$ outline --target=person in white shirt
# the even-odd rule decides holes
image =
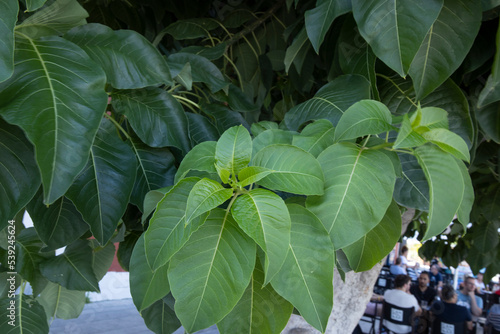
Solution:
[[[384,299],[386,302],[402,308],[407,308],[414,307],[415,311],[415,316],[419,316],[422,312],[422,311],[416,298],[409,292],[411,284],[411,278],[406,275],[397,275],[394,282],[395,288],[391,290],[387,290],[384,294]],[[411,326],[395,324],[388,321],[384,319],[384,326],[390,330],[396,333],[410,333],[412,330]]]

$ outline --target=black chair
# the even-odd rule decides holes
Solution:
[[[454,323],[450,323],[444,322],[437,318],[436,318],[433,323],[432,328],[432,333],[435,334],[463,334],[467,333],[466,322]]]
[[[397,325],[403,325],[408,326],[412,329],[407,333],[414,333],[414,326],[413,320],[415,311],[413,307],[407,308],[403,308],[384,301],[383,304],[382,316],[380,320],[380,333],[396,333],[385,326],[384,321]]]
[[[366,322],[370,324],[370,327],[368,331],[368,334],[375,334],[375,326],[376,320],[380,318],[379,317],[377,313],[378,307],[381,303],[380,301],[373,301],[374,307],[373,313],[368,312],[367,313],[365,309],[365,312],[360,320],[362,322]]]

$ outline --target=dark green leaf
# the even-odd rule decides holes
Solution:
[[[56,318],[65,319],[70,319],[77,318],[83,310],[86,300],[86,292],[84,291],[69,290],[58,284],[49,282],[40,295],[36,299],[43,307],[49,321]]]
[[[13,73],[14,69],[14,29],[16,24],[19,8],[19,4],[17,0],[8,0],[0,2],[0,12],[2,13],[2,17],[0,17],[0,34],[2,37],[2,43],[0,43],[0,82],[7,80]]]
[[[410,208],[414,208],[423,211],[428,211],[429,207],[429,187],[424,173],[417,160],[413,155],[407,154],[400,154],[399,156],[403,170],[402,177],[397,179],[396,181],[394,193],[394,199],[401,205]]]
[[[162,31],[159,35],[163,36],[168,33],[176,39],[176,40],[193,39],[201,37],[206,37],[210,35],[209,31],[219,27],[219,26],[216,20],[208,18],[194,18],[192,19],[179,20],[176,22],[171,24]]]
[[[117,259],[121,267],[126,271],[130,271],[130,259],[135,245],[138,239],[142,234],[135,232],[129,234],[125,237],[124,241],[120,242],[117,253]]]
[[[477,249],[481,254],[487,253],[491,250],[496,248],[499,243],[499,236],[498,227],[493,223],[485,223],[487,224],[475,225],[474,228],[474,232],[472,233],[472,237],[473,247]]]
[[[500,143],[500,102],[496,102],[488,105],[483,108],[476,111],[476,118],[481,128],[485,135],[493,140],[498,143]]]
[[[191,53],[199,55],[204,57],[212,61],[216,60],[223,56],[225,52],[227,47],[226,43],[220,43],[212,47],[210,46],[201,46],[195,45],[186,47],[180,50],[180,52],[187,53]]]
[[[157,301],[149,307],[143,310],[141,314],[147,327],[155,333],[158,334],[170,334],[176,331],[181,325],[174,311],[173,302],[171,304],[167,296],[161,300]]]
[[[485,86],[481,92],[478,99],[477,103],[477,107],[481,108],[484,106],[497,101],[500,100],[500,24],[496,38],[496,50],[494,62],[492,66],[492,72],[488,78]]]
[[[189,133],[191,141],[192,146],[199,144],[206,141],[216,141],[220,136],[218,131],[216,127],[211,123],[209,119],[198,114],[190,113],[186,113],[188,119],[189,125]]]
[[[286,51],[284,62],[286,72],[288,73],[292,64],[294,64],[297,71],[300,74],[307,54],[311,46],[307,34],[305,26],[297,35],[294,40],[290,46]]]
[[[40,263],[54,254],[52,253],[43,253],[40,251],[43,246],[42,242],[39,238],[34,228],[25,228],[16,238],[16,256],[15,271],[23,277],[23,279],[28,280],[34,287],[35,290],[38,278],[36,277],[40,275],[39,267]]]
[[[15,299],[5,298],[0,300],[0,318],[0,332],[7,334],[16,334],[20,333],[37,334],[46,334],[49,332],[49,328],[44,308],[35,300],[30,296],[22,294],[17,294]]]
[[[115,243],[109,242],[105,247],[101,247],[95,239],[90,239],[93,250],[93,258],[92,267],[96,277],[97,281],[99,281],[103,278],[110,268],[114,258],[116,251],[114,244]]]

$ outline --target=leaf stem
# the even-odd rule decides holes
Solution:
[[[127,139],[131,140],[131,138],[129,134],[123,128],[115,119],[106,113],[105,112],[105,117],[111,121],[125,136]]]
[[[199,109],[201,109],[199,105],[196,103],[182,96],[178,95],[176,95],[172,94],[173,97],[179,100],[179,102],[181,102],[183,101],[192,105]]]

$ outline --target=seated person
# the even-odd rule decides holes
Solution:
[[[402,262],[400,257],[397,257],[395,261],[390,267],[390,273],[393,275],[406,275],[406,270],[401,266]]]
[[[458,300],[457,304],[466,307],[470,311],[472,315],[477,317],[482,315],[482,311],[483,305],[483,301],[481,297],[475,295],[475,291],[476,287],[475,282],[475,278],[471,276],[465,278],[464,282],[464,286],[458,293]]]
[[[433,264],[431,267],[429,275],[430,279],[430,286],[437,289],[441,288],[443,285],[443,280],[441,275],[439,272],[439,268],[437,264]]]
[[[431,305],[435,298],[437,294],[436,290],[429,286],[430,279],[429,274],[426,270],[420,274],[418,280],[418,284],[413,284],[410,289],[410,293],[414,295],[421,306],[423,300],[424,301],[427,302],[427,305]]]
[[[409,293],[411,282],[411,278],[406,275],[398,275],[395,279],[394,284],[395,288],[391,290],[386,290],[384,294],[384,299],[386,302],[402,308],[408,308],[413,307],[415,310],[415,316],[419,316],[422,312],[417,300],[413,295]],[[392,323],[384,319],[384,326],[388,329],[396,333],[410,333],[412,330],[411,326],[401,325]]]
[[[458,323],[465,322],[468,330],[472,330],[473,326],[472,319],[471,315],[468,309],[464,307],[457,304],[458,297],[456,292],[451,285],[445,285],[442,289],[441,294],[442,298],[442,302],[440,301],[433,304],[431,308],[431,311],[435,317],[437,319],[450,324],[454,324]]]
[[[476,283],[475,281],[476,289],[477,293],[481,294],[485,292],[484,291],[488,290],[487,289],[483,281],[483,273],[479,272],[476,277]]]
[[[490,308],[486,321],[486,324],[485,324],[488,329],[491,328],[495,329],[495,330],[500,332],[500,309],[499,298],[500,297],[496,296],[496,300],[494,305]],[[485,331],[485,333],[489,333],[489,331]]]

